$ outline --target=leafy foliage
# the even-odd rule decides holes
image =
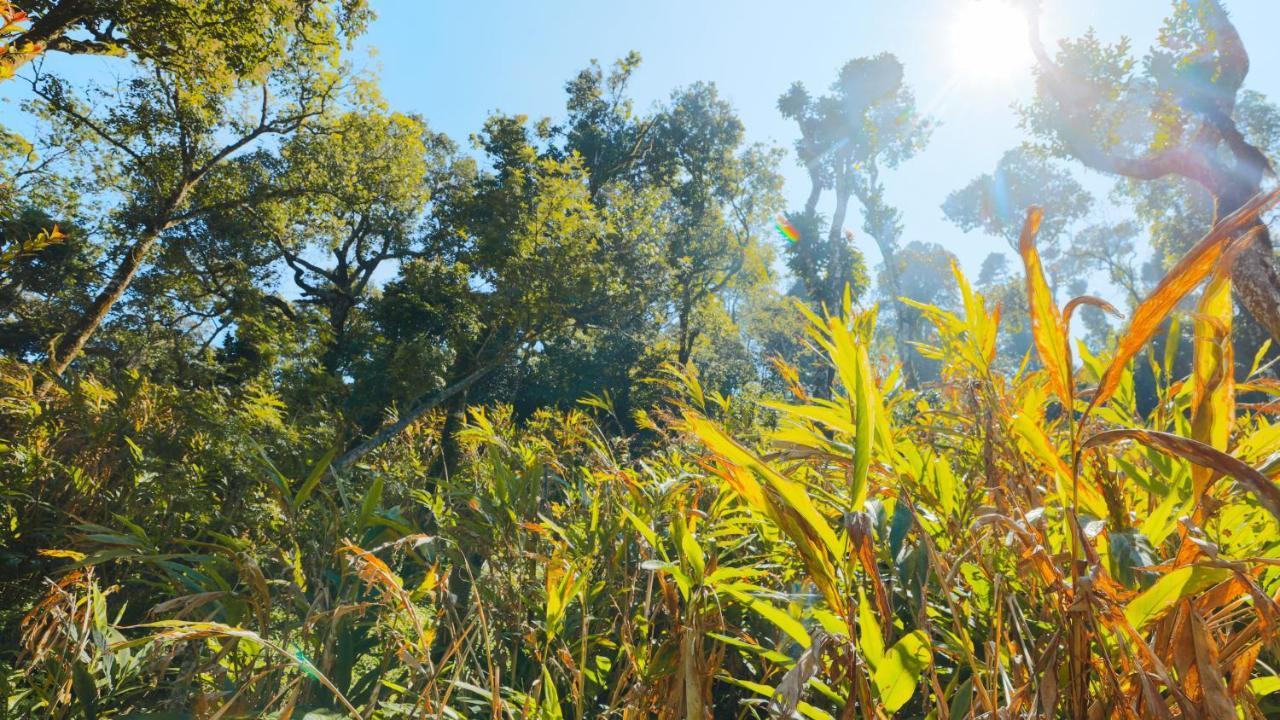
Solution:
[[[1120,86],[1124,118],[1057,106],[1048,77],[1027,116],[1044,147],[1019,149],[946,203],[955,222],[1005,237],[1019,254],[1020,274],[995,255],[972,284],[942,245],[909,240],[878,173],[920,152],[930,132],[892,55],[852,60],[824,98],[793,86],[779,107],[798,126],[814,199],[791,219],[802,236],[779,260],[766,237],[782,202],[777,149],[747,143],[741,119],[711,83],[690,84],[643,113],[628,96],[639,55],[586,68],[567,83],[564,118],[493,115],[472,138],[472,153],[380,99],[374,78],[350,76],[341,49],[366,16],[364,3],[261,3],[233,19],[237,4],[101,3],[67,21],[68,2],[32,3],[34,21],[0,5],[2,43],[63,17],[46,50],[123,53],[137,70],[114,94],[43,75],[38,64],[15,62],[41,124],[37,139],[0,135],[0,637],[0,714],[18,717],[369,718],[1112,717],[1274,717],[1280,550],[1280,392],[1265,347],[1241,354],[1237,271],[1266,236],[1262,218],[1280,191],[1251,194],[1215,222],[1173,183],[1126,186],[1169,271],[1140,279],[1134,265],[1140,224],[1086,223],[1091,200],[1053,154],[1100,163],[1074,131],[1149,118],[1160,129],[1103,148],[1161,154],[1213,109],[1165,97],[1196,76],[1217,3],[1180,3],[1144,69],[1091,35],[1062,45],[1058,61]],[[1129,294],[1129,320],[1115,330],[1092,315],[1116,309],[1069,276],[1101,269]],[[842,225],[852,199],[884,259],[875,288],[852,236]],[[1244,98],[1236,117],[1268,152],[1277,114],[1259,98]],[[786,261],[798,285],[785,298],[773,266]],[[1200,241],[1174,245],[1160,232],[1194,227]],[[815,204],[829,190],[838,203],[828,226]],[[1155,217],[1166,194],[1187,201]],[[1074,319],[1090,329],[1089,343],[1075,341]],[[258,36],[240,23],[273,22]]]

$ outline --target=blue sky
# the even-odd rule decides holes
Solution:
[[[1010,104],[1031,95],[1031,72],[1013,56],[1001,78],[980,80],[960,68],[952,40],[973,0],[791,0],[785,3],[754,0],[654,0],[626,3],[575,0],[369,0],[379,16],[359,45],[355,65],[377,73],[392,109],[419,114],[463,145],[492,112],[559,117],[563,110],[565,82],[594,58],[605,65],[635,49],[645,58],[631,88],[641,111],[668,96],[675,87],[711,80],[738,109],[750,139],[790,149],[797,130],[776,112],[776,98],[794,81],[803,81],[813,92],[825,92],[840,66],[852,58],[889,50],[903,61],[920,105],[939,123],[927,149],[885,177],[889,199],[904,212],[905,239],[938,242],[959,256],[967,272],[975,275],[987,253],[1007,250],[1003,241],[974,232],[965,234],[945,219],[939,207],[948,193],[994,167],[1001,154],[1025,139]],[[1093,24],[1108,42],[1128,36],[1140,53],[1150,45],[1171,5],[1170,0],[1043,0],[1045,42],[1081,34]],[[1280,0],[1225,0],[1252,57],[1248,86],[1280,102],[1280,45],[1272,38],[1280,22]],[[93,78],[107,83],[120,70],[108,59],[52,55],[46,68],[79,81]],[[25,96],[22,82],[0,83],[0,116],[21,133],[33,130],[15,108]],[[807,191],[807,180],[790,155],[783,165],[789,206],[799,208]],[[1081,180],[1102,200],[1113,181],[1081,170]],[[1102,204],[1092,221],[1121,219],[1124,210]],[[872,242],[858,241],[871,264],[880,262]],[[851,216],[846,225],[857,231],[861,220]]]
[[[886,50],[899,55],[919,101],[940,123],[928,149],[886,177],[890,199],[904,211],[905,239],[939,242],[956,253],[972,274],[989,251],[1006,249],[1002,241],[976,233],[964,234],[944,219],[939,206],[947,194],[982,172],[990,172],[1002,153],[1024,139],[1010,103],[1031,94],[1030,72],[1013,67],[1002,80],[980,81],[957,69],[951,31],[970,0],[865,0],[762,2],[751,0],[656,0],[629,3],[576,0],[372,0],[379,16],[362,46],[373,53],[365,62],[380,73],[385,94],[394,109],[421,113],[435,127],[463,143],[492,111],[558,117],[563,107],[565,81],[594,58],[606,65],[634,48],[645,58],[632,86],[641,109],[667,96],[673,88],[698,81],[714,81],[739,111],[750,139],[790,147],[797,131],[775,111],[776,98],[796,79],[813,90],[825,91],[840,66],[849,59]],[[1170,6],[1169,0],[1045,0],[1045,40],[1077,35],[1094,24],[1105,40],[1129,36],[1140,51],[1150,45]],[[1280,4],[1274,0],[1226,0],[1253,59],[1248,86],[1280,100],[1280,46],[1272,38],[1280,19]],[[791,206],[802,205],[807,181],[790,156],[784,167]],[[1083,180],[1096,193],[1105,193],[1111,183],[1097,175]],[[870,242],[861,243],[871,262],[879,262]],[[1099,220],[1121,212],[1103,207]]]

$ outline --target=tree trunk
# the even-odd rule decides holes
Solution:
[[[41,381],[36,391],[37,397],[42,397],[51,390],[56,381],[82,352],[89,339],[103,322],[112,308],[121,298],[140,269],[159,237],[159,230],[148,230],[129,249],[124,259],[116,269],[108,283],[95,298],[89,310],[75,327],[57,342],[49,358],[49,376]]]
[[[820,171],[818,165],[815,163],[810,166],[809,171],[811,183],[811,189],[805,205],[805,215],[811,219],[816,215],[817,205],[820,199],[822,191],[822,180]]]
[[[678,364],[682,367],[686,365],[691,357],[693,341],[693,332],[690,327],[691,321],[690,317],[692,310],[684,306],[679,313],[678,346]]]
[[[440,454],[437,462],[429,474],[437,476],[447,476],[456,471],[459,466],[461,457],[461,449],[457,437],[458,432],[462,429],[466,419],[466,391],[464,390],[453,397],[444,407],[445,419],[441,432],[440,441]]]
[[[326,345],[322,359],[322,365],[326,373],[331,376],[337,375],[342,363],[342,352],[345,346],[347,322],[354,305],[349,295],[341,291],[337,291],[333,302],[330,307],[330,327],[331,337]]]
[[[344,471],[348,469],[364,455],[391,440],[406,428],[424,415],[465,390],[477,381],[483,378],[497,367],[497,360],[480,367],[468,375],[452,383],[433,395],[419,401],[394,424],[382,430],[349,450],[332,464],[335,471]]]
[[[1280,275],[1277,271],[1273,248],[1267,227],[1259,222],[1257,236],[1252,243],[1236,260],[1232,268],[1233,289],[1240,302],[1259,324],[1263,326],[1276,342],[1280,342]]]
[[[848,262],[851,258],[843,250],[841,228],[846,215],[849,198],[848,194],[839,194],[837,198],[837,203],[829,234],[827,269],[821,301],[829,310],[836,311],[840,307],[845,285],[850,282]]]
[[[918,387],[919,379],[909,344],[912,324],[907,321],[906,315],[908,308],[899,298],[902,296],[901,281],[898,270],[896,254],[888,243],[877,240],[885,265],[886,275],[892,296],[891,300],[894,310],[896,329],[896,340],[895,345],[903,373],[903,381],[906,386],[913,389]]]
[[[1261,219],[1257,219],[1243,230],[1240,234],[1256,233],[1252,242],[1235,261],[1231,269],[1232,289],[1236,298],[1260,326],[1266,329],[1276,343],[1280,343],[1280,278],[1269,230]],[[1260,183],[1250,183],[1245,187],[1235,188],[1217,195],[1215,199],[1215,223],[1239,209],[1260,191]]]

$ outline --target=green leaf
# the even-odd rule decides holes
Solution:
[[[859,588],[858,628],[859,632],[859,647],[864,658],[873,671],[879,667],[884,657],[884,642],[879,624],[872,610],[863,590]]]
[[[849,630],[845,623],[839,616],[832,612],[815,606],[810,612],[811,617],[816,620],[827,633],[835,637],[844,637],[848,635]]]
[[[623,515],[633,526],[653,549],[658,551],[659,547],[658,540],[655,532],[639,518],[626,508],[619,506],[619,509]]]
[[[309,498],[329,467],[338,450],[338,446],[335,445],[328,450],[313,466],[302,486],[296,495],[292,504],[294,509],[301,507]]]
[[[540,717],[550,720],[562,720],[559,695],[547,665],[543,665],[543,701],[540,708]]]
[[[1249,690],[1257,697],[1261,697],[1275,692],[1280,691],[1280,676],[1264,676],[1250,679],[1248,683]]]
[[[1180,600],[1213,586],[1231,577],[1231,571],[1223,568],[1211,568],[1196,566],[1190,566],[1177,569],[1163,576],[1149,588],[1131,600],[1125,610],[1126,619],[1135,630],[1140,630],[1148,623],[1156,619]]]
[[[917,630],[905,636],[886,652],[879,666],[872,677],[885,710],[895,712],[909,701],[916,689],[921,674],[931,661],[932,657],[927,635],[921,630]]]
[[[1170,489],[1162,501],[1148,516],[1141,526],[1141,533],[1148,538],[1153,546],[1160,546],[1176,526],[1176,516],[1174,512],[1182,501],[1176,489]]]
[[[801,623],[783,610],[776,607],[767,601],[759,599],[752,599],[749,605],[752,609],[802,646],[808,648],[812,643],[809,635]]]
[[[690,571],[692,581],[696,585],[702,585],[705,574],[705,554],[697,541],[689,531],[682,516],[677,515],[675,522],[675,534],[677,538],[681,556]]]
[[[771,698],[775,695],[775,689],[767,685],[720,674],[719,679],[748,690],[762,697]],[[832,715],[808,703],[801,701],[797,706],[798,712],[804,717],[814,720],[835,720]]]
[[[358,526],[361,529],[368,527],[371,518],[381,502],[381,498],[383,486],[383,475],[376,476],[364,498],[360,515]]]
[[[97,692],[96,683],[82,662],[76,662],[73,667],[72,688],[74,694],[82,709],[84,720],[96,720],[97,716],[96,702],[97,698]]]
[[[868,492],[867,480],[871,459],[875,406],[874,398],[875,388],[869,357],[865,345],[859,345],[857,349],[856,362],[856,385],[853,389],[856,397],[855,415],[856,429],[852,497],[852,509],[857,512],[863,509]]]
[[[775,663],[784,664],[792,661],[791,657],[775,650],[770,650],[734,637],[714,632],[708,632],[707,636],[731,646],[756,654],[765,659]]]

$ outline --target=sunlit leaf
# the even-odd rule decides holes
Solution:
[[[1135,429],[1117,429],[1099,433],[1087,439],[1082,445],[1082,449],[1100,447],[1124,440],[1135,440],[1145,445],[1233,478],[1242,486],[1249,490],[1273,516],[1280,520],[1280,490],[1272,481],[1255,469],[1236,458],[1195,440],[1153,430]]]
[[[1226,451],[1235,415],[1234,356],[1231,334],[1233,310],[1229,269],[1234,252],[1229,249],[1219,263],[1218,268],[1203,291],[1194,319],[1193,362],[1191,377],[1191,437],[1218,450]],[[1213,472],[1210,468],[1197,465],[1192,471],[1196,494],[1209,483]]]
[[[1231,570],[1198,566],[1187,566],[1165,573],[1149,588],[1132,599],[1125,607],[1125,618],[1134,629],[1141,631],[1145,625],[1157,619],[1183,598],[1190,597],[1231,577]]]
[[[885,709],[890,712],[895,712],[909,701],[919,683],[920,676],[932,661],[932,653],[927,635],[920,629],[906,635],[886,651],[884,656],[874,673],[873,680]]]
[[[1050,381],[1052,387],[1065,407],[1071,407],[1073,395],[1072,369],[1068,343],[1069,338],[1064,322],[1045,277],[1041,261],[1034,242],[1044,215],[1040,207],[1030,207],[1027,212],[1026,220],[1020,236],[1019,249],[1024,264],[1031,325],[1034,342]]]
[[[1225,249],[1226,243],[1241,229],[1245,227],[1280,198],[1280,187],[1268,193],[1256,196],[1235,212],[1223,219],[1179,260],[1134,312],[1131,322],[1121,337],[1116,352],[1102,378],[1090,404],[1091,408],[1106,402],[1115,391],[1125,366],[1152,338],[1165,318],[1170,314],[1181,300],[1204,280],[1215,268]]]

